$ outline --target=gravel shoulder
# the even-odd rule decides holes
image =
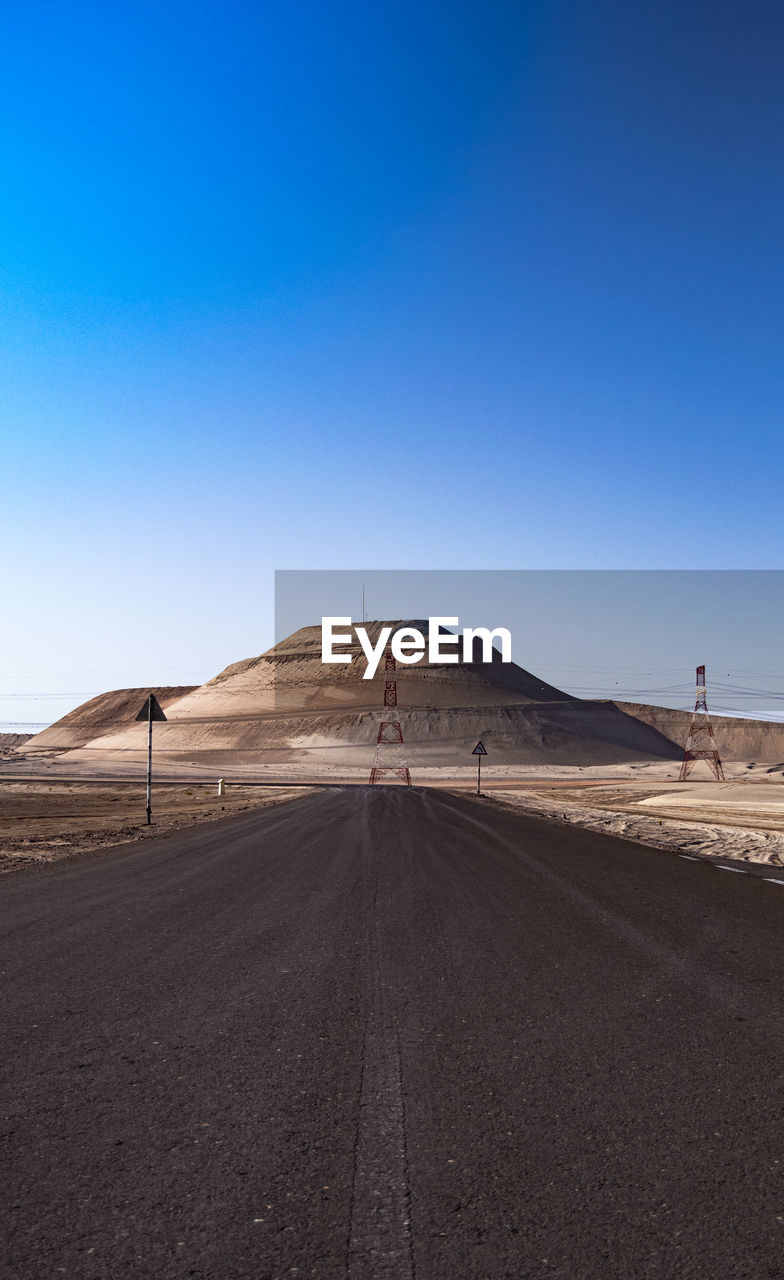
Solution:
[[[529,813],[593,831],[616,835],[656,848],[710,858],[728,859],[784,867],[784,787],[780,784],[750,784],[743,788],[737,784],[703,783],[686,792],[675,783],[667,787],[633,789],[608,786],[590,786],[543,790],[507,789],[492,792],[497,803]]]
[[[189,786],[161,785],[153,787],[152,825],[146,826],[146,796],[143,784],[122,782],[100,785],[75,782],[38,782],[4,781],[0,789],[0,874],[28,865],[50,863],[105,848],[145,840],[189,827],[275,806],[312,793],[312,787],[227,786],[225,794],[219,797],[215,783]]]

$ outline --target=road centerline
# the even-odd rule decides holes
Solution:
[[[368,1002],[352,1192],[347,1269],[348,1280],[414,1280],[404,1114],[401,1053],[399,1031],[388,1000],[389,977],[385,953],[383,918],[390,908],[389,884],[381,879],[380,851],[371,835],[368,816],[372,801],[366,792],[362,809],[361,851],[363,872],[368,878]]]

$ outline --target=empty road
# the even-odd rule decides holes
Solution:
[[[354,788],[318,793],[262,813],[0,879],[3,1278],[205,1279],[488,1280],[784,1277],[784,885],[524,816],[491,802],[418,789]]]

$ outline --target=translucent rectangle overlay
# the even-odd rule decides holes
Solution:
[[[295,570],[275,574],[275,650],[267,657],[270,701],[293,762],[309,759],[352,772],[371,766],[384,723],[400,723],[407,760],[420,767],[448,769],[482,738],[488,751],[488,766],[501,760],[513,767],[538,762],[590,768],[632,760],[679,761],[694,704],[697,665],[706,666],[708,707],[735,755],[784,764],[784,665],[779,657],[784,618],[784,571]],[[428,649],[430,619],[457,618],[450,630],[506,628],[510,633],[512,663],[470,661],[449,665],[431,661]],[[387,664],[392,638],[403,626],[422,631],[425,651],[417,662]],[[334,648],[351,662],[329,665],[322,660],[322,618],[349,619],[333,628],[352,636]],[[359,630],[381,658],[372,679],[363,678],[368,665]]]

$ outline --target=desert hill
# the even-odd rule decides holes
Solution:
[[[361,678],[366,667],[359,643],[342,647],[356,659],[351,664],[325,665],[321,661],[321,627],[305,627],[256,657],[233,664],[200,687],[157,690],[168,721],[155,726],[155,755],[174,764],[204,763],[223,767],[310,764],[315,768],[365,768],[371,759],[382,711],[385,674],[383,662],[372,681]],[[423,661],[396,669],[398,706],[411,764],[451,764],[469,753],[479,736],[508,763],[545,762],[617,762],[632,758],[677,758],[678,748],[659,732],[612,705],[583,702],[514,664],[504,664],[496,653],[490,663],[460,661],[448,666]],[[69,760],[121,762],[144,752],[146,728],[133,719],[149,690],[130,690],[103,695],[79,708],[21,748],[25,755],[55,749],[68,752]],[[366,623],[369,638],[376,643],[381,627],[412,625],[427,634],[426,620]]]
[[[68,750],[83,746],[109,731],[115,731],[134,722],[137,714],[151,693],[155,694],[161,706],[165,709],[173,702],[193,691],[194,686],[169,686],[117,690],[98,695],[68,713],[54,724],[24,742],[19,749],[25,754],[37,754]]]
[[[784,723],[739,717],[710,715],[719,754],[725,759],[766,762],[784,762]],[[625,713],[654,728],[663,735],[681,744],[685,744],[692,713],[688,711],[620,701],[612,704]]]
[[[384,662],[372,680],[362,679],[365,664],[359,643],[340,647],[355,657],[350,664],[326,665],[321,662],[321,628],[302,628],[261,655],[235,663],[201,686],[156,690],[168,719],[155,727],[155,754],[160,763],[209,765],[219,769],[312,770],[337,773],[369,768],[384,707]],[[609,765],[642,760],[677,760],[682,754],[690,713],[629,704],[579,699],[551,685],[516,664],[505,664],[496,653],[491,663],[460,661],[453,665],[430,664],[425,657],[415,665],[396,667],[398,710],[411,767],[464,765],[480,736],[497,764]],[[143,757],[146,728],[133,719],[150,690],[124,690],[92,700],[22,746],[20,752],[65,751],[70,762],[119,763]],[[714,717],[721,752],[728,759],[784,760],[784,725]],[[365,623],[371,641],[376,642],[381,626],[415,626],[426,635],[425,620]]]

